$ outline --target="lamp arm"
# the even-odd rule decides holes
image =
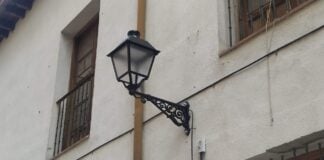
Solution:
[[[190,106],[188,102],[186,101],[180,103],[176,103],[170,102],[166,100],[156,97],[146,94],[135,91],[133,91],[129,93],[135,97],[137,97],[141,98],[142,102],[144,103],[147,101],[149,101],[157,107],[161,112],[167,116],[167,118],[171,119],[174,124],[178,126],[183,126],[185,130],[186,135],[189,135],[190,133],[189,120],[190,120],[189,109]]]

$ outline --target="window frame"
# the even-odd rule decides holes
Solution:
[[[83,26],[79,32],[72,38],[73,44],[71,55],[70,67],[68,68],[70,71],[68,85],[68,93],[61,98],[57,101],[57,107],[59,107],[59,111],[57,119],[55,140],[53,157],[58,157],[86,140],[90,137],[91,122],[92,104],[93,95],[94,87],[94,81],[96,61],[97,48],[99,20],[99,14],[96,14],[92,19]],[[79,39],[86,31],[92,32],[91,38],[94,42],[92,46],[91,52],[92,56],[91,60],[92,72],[86,76],[81,80],[77,82],[75,77],[77,70],[76,66],[78,50],[78,47],[80,39]],[[73,129],[67,121],[75,117],[70,117],[67,112],[72,112],[67,108],[69,101],[76,101],[74,97],[80,96],[88,99],[85,105],[90,107],[85,110],[82,115],[82,107],[76,115],[78,119],[83,116],[83,121],[78,123],[77,125],[83,125],[86,120],[87,128],[83,135],[79,135],[80,138],[75,141],[70,137]],[[73,92],[78,92],[71,98],[67,97]],[[90,89],[84,89],[82,85],[88,85],[85,87],[90,87]],[[87,96],[83,96],[84,92],[88,92]],[[63,101],[63,108],[60,103]],[[84,103],[82,102],[71,102],[74,103]],[[76,91],[81,89],[83,91]],[[80,105],[78,104],[72,104],[75,105]],[[78,100],[83,100],[82,98]],[[61,111],[61,116],[59,115]],[[78,128],[82,126],[77,126]]]
[[[304,3],[291,10],[291,11],[278,18],[276,18],[267,25],[260,28],[251,34],[247,36],[242,39],[240,39],[240,35],[239,16],[240,15],[239,13],[240,7],[236,8],[238,9],[232,11],[237,13],[235,14],[235,13],[231,15],[237,15],[236,17],[231,17],[231,19],[235,19],[232,22],[236,23],[236,26],[233,31],[229,31],[232,32],[233,32],[232,37],[235,41],[234,40],[233,45],[224,50],[219,53],[219,57],[225,56],[226,55],[237,48],[253,39],[267,30],[268,30],[275,26],[273,25],[276,24],[281,23],[281,22],[295,14],[309,5],[316,1],[318,0],[306,0],[308,1]],[[234,24],[231,25],[234,26]],[[235,1],[237,0],[232,0]],[[236,40],[235,38],[236,36]]]
[[[239,40],[243,40],[250,35],[266,26],[268,24],[266,23],[271,24],[276,20],[292,12],[299,7],[307,3],[312,0],[302,0],[302,2],[298,2],[301,0],[295,1],[297,0],[264,0],[260,1],[252,0],[255,3],[251,3],[251,0],[243,0],[239,0],[239,9],[238,13],[239,17],[237,17],[239,20]],[[283,8],[281,7],[285,7],[284,13],[280,12],[279,8]],[[270,9],[269,16],[269,22],[268,19],[268,12]]]
[[[79,83],[80,84],[84,83],[84,80],[92,77],[88,77],[90,76],[94,77],[95,71],[95,67],[97,43],[98,33],[99,19],[97,15],[96,17],[87,23],[79,32],[74,38],[73,41],[73,51],[71,61],[70,73],[69,88],[69,92],[70,92],[74,89],[79,87]],[[95,48],[94,47],[95,50],[93,54],[92,62],[93,66],[93,73],[91,73],[84,78],[79,82],[76,80],[77,64],[77,56],[79,52],[78,45],[79,47],[80,41],[80,37],[85,33],[88,31],[91,32],[92,27],[96,27],[96,31],[95,33],[94,38],[95,43],[93,44]],[[80,141],[90,136],[91,120],[92,101],[93,89],[93,82],[92,80],[92,85],[90,93],[90,118],[88,124],[89,122],[88,134],[80,138],[80,139],[75,142],[73,142],[66,147],[61,151],[63,151],[69,148],[75,144],[79,144],[79,140]],[[69,141],[66,143],[70,143],[71,139],[66,140]],[[64,137],[63,136],[63,141],[64,141]],[[70,129],[71,128],[67,129],[70,130]],[[67,117],[70,118],[72,117]],[[64,142],[63,143],[64,146]]]

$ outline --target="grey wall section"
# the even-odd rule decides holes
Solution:
[[[76,159],[87,153],[93,149],[114,138],[133,127],[133,121],[134,103],[133,98],[128,95],[128,93],[121,84],[117,83],[114,75],[111,62],[106,55],[127,36],[127,31],[136,28],[137,5],[136,1],[130,0],[124,1],[114,0],[104,1],[106,0],[100,1],[99,24],[98,40],[95,77],[94,92],[92,111],[92,120],[91,125],[90,138],[81,144],[57,158],[60,159]],[[97,158],[92,159],[106,159],[105,157],[112,157],[107,159],[114,159],[113,157],[126,160],[128,159],[132,159],[132,144],[133,138],[131,135],[127,135],[125,140],[118,140],[111,148],[114,151],[110,151],[110,145],[105,151],[98,150],[95,154],[89,154]]]
[[[61,31],[66,24],[90,1],[84,0],[78,1],[78,3],[72,2],[60,1],[36,0],[31,11],[27,12],[26,17],[18,22],[15,29],[9,38],[1,42],[0,47],[0,88],[1,92],[0,101],[0,142],[0,151],[1,159],[6,160],[19,160],[23,159],[44,160],[47,150],[47,146],[52,112],[52,108],[55,103],[54,95],[57,66],[58,54],[60,44]]]
[[[249,158],[262,153],[266,150],[297,138],[324,129],[322,117],[324,97],[324,68],[322,62],[324,58],[324,30],[322,29],[292,44],[210,88],[189,99],[195,115],[194,126],[194,159],[198,159],[197,143],[199,139],[206,138],[207,144],[206,159],[236,160]],[[187,0],[166,1],[150,0],[147,5],[146,39],[162,52],[157,56],[150,79],[145,83],[145,91],[153,95],[177,102],[269,53],[323,25],[324,1],[316,1],[273,27],[223,56],[219,57],[219,53],[228,47],[228,29],[226,5],[227,0],[221,1],[207,0],[203,1]],[[15,30],[8,39],[0,43],[0,76],[0,89],[2,93],[0,97],[0,151],[1,159],[10,160],[32,159],[37,160],[50,159],[55,128],[56,112],[55,101],[67,91],[69,60],[73,36],[61,33],[84,9],[92,1],[88,0],[68,1],[45,1],[37,0],[25,19],[19,21]],[[133,135],[131,131],[111,142],[100,146],[133,128],[134,101],[122,85],[116,82],[111,63],[106,55],[126,37],[126,32],[136,27],[137,1],[102,0],[100,4],[98,41],[91,132],[88,139],[57,158],[61,160],[74,160],[84,155],[83,160],[132,160]],[[167,159],[178,160],[190,159],[190,137],[185,136],[183,129],[174,126],[170,120],[162,115],[147,122],[144,127],[144,160],[163,160]],[[148,102],[145,106],[145,121],[160,112]]]
[[[323,67],[322,62],[323,58],[323,29],[274,54],[273,55],[250,67],[191,99],[190,102],[196,116],[194,124],[194,147],[195,159],[198,159],[197,146],[198,140],[205,137],[207,141],[207,148],[206,159],[219,159],[232,160],[245,159],[264,152],[270,148],[322,129],[324,125],[319,114],[323,109]],[[148,6],[154,8],[148,13],[147,37],[155,44],[161,47],[162,52],[159,56],[151,78],[147,86],[147,91],[173,100],[178,101],[232,72],[250,63],[268,53],[284,45],[324,24],[323,20],[315,17],[321,17],[324,5],[323,1],[317,1],[275,26],[266,33],[261,34],[250,41],[222,57],[215,57],[222,45],[220,39],[227,39],[221,36],[217,38],[217,32],[211,32],[209,27],[214,25],[227,36],[227,26],[217,25],[218,22],[226,21],[227,16],[212,17],[210,12],[200,11],[201,7],[209,11],[208,7],[215,6],[214,2],[194,2],[185,5],[183,10],[177,12],[191,11],[190,15],[181,17],[172,16],[173,12],[166,12],[162,13],[167,17],[172,17],[171,20],[178,23],[162,22],[158,20],[156,15],[160,15],[164,4],[160,1],[154,1]],[[164,116],[156,122],[150,122],[145,130],[145,159],[189,159],[189,136],[187,139],[179,138],[180,129],[170,129],[168,124],[162,128],[161,124],[168,123]],[[182,28],[180,33],[170,35],[166,37],[167,41],[162,41],[157,33],[168,34],[169,28]],[[190,16],[193,13],[198,17],[204,17],[205,21],[193,24],[187,24],[195,16]],[[163,152],[149,152],[153,146],[159,146]],[[150,117],[151,111],[147,111],[147,117]],[[175,6],[168,5],[172,11]],[[219,41],[219,46],[214,43]],[[204,7],[204,3],[209,5]]]

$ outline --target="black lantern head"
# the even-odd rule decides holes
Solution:
[[[128,31],[128,38],[123,42],[115,49],[110,53],[106,56],[111,57],[116,77],[119,82],[122,82],[132,96],[139,98],[141,98],[142,102],[150,101],[163,113],[172,120],[172,122],[178,126],[183,126],[187,135],[189,135],[190,131],[189,122],[190,118],[189,111],[190,104],[186,102],[184,103],[175,103],[156,97],[143,93],[137,91],[137,90],[145,80],[149,78],[151,70],[155,57],[159,52],[151,44],[144,40],[140,39],[140,33],[137,31]]]
[[[134,91],[140,87],[144,80],[148,79],[155,57],[160,51],[156,50],[151,44],[144,40],[140,39],[140,33],[137,31],[128,31],[128,38],[123,42],[115,49],[110,53],[106,56],[111,57],[116,77],[119,82],[122,82],[129,91]]]

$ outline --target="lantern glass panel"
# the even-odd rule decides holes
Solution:
[[[153,50],[148,49],[144,48],[137,45],[131,44],[130,46],[130,50],[131,56],[130,54],[131,62],[131,69],[132,73],[135,73],[139,75],[137,76],[141,76],[137,78],[139,81],[139,78],[147,78],[149,75],[150,70],[152,66],[151,66],[155,55]],[[134,79],[133,82],[135,82]]]
[[[114,64],[115,70],[117,77],[118,80],[129,82],[129,77],[127,73],[128,71],[128,57],[127,50],[127,46],[126,44],[123,46],[114,53],[111,58],[112,58]]]

